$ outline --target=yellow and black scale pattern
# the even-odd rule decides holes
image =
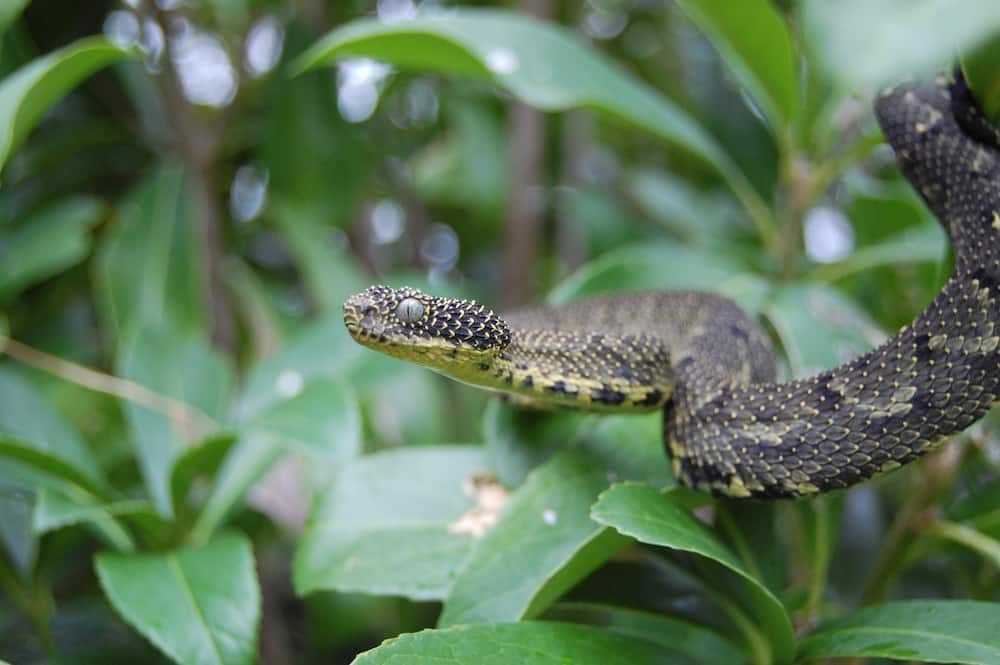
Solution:
[[[513,395],[520,401],[606,411],[664,410],[664,435],[677,477],[690,486],[736,497],[791,497],[847,487],[910,462],[982,417],[1000,395],[1000,143],[997,132],[981,115],[960,75],[957,80],[900,86],[882,94],[875,104],[876,115],[904,173],[948,231],[955,251],[955,271],[936,298],[914,322],[878,348],[839,367],[802,380],[774,383],[774,354],[764,332],[733,303],[717,295],[686,290],[609,295],[554,307],[538,307],[502,317],[473,302],[430,296],[409,288],[372,287],[345,302],[345,324],[359,344],[430,367],[460,381]]]

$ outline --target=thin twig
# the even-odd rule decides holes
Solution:
[[[219,424],[203,412],[189,404],[156,392],[141,384],[103,373],[49,354],[4,336],[0,336],[0,355],[5,354],[27,365],[86,388],[135,403],[166,416],[188,441],[196,441],[219,428]]]

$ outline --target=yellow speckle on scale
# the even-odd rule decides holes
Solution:
[[[992,228],[1000,230],[1000,215],[997,211],[993,211],[992,222]]]

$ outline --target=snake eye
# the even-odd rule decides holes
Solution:
[[[406,297],[398,305],[396,311],[397,316],[403,323],[415,323],[423,316],[424,310],[424,306],[418,299],[411,297]]]

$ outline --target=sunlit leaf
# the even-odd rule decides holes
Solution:
[[[168,331],[150,327],[143,329],[130,340],[122,351],[119,371],[121,376],[189,406],[183,422],[133,401],[125,402],[125,412],[132,430],[134,445],[147,488],[154,503],[164,516],[172,515],[172,498],[170,494],[170,477],[175,459],[189,445],[214,432],[194,429],[222,421],[228,402],[231,374],[226,360],[197,337],[183,339]]]
[[[0,411],[0,455],[6,455],[24,461],[42,464],[45,470],[92,489],[103,486],[103,476],[92,454],[76,432],[24,381],[9,369],[0,368],[0,403],[3,407]]]
[[[126,56],[127,52],[109,43],[102,38],[90,37],[78,41],[34,60],[0,81],[0,172],[13,153],[49,107],[91,74],[109,64]],[[17,7],[12,7],[13,13],[18,11]]]
[[[678,5],[706,34],[719,50],[725,62],[733,71],[741,84],[747,88],[755,102],[761,106],[773,129],[779,137],[798,116],[802,102],[799,86],[799,57],[794,48],[786,22],[769,0],[742,0],[738,3],[724,0],[679,0]]]
[[[587,603],[569,602],[556,604],[544,617],[549,620],[579,623],[601,627],[612,632],[659,644],[665,648],[686,655],[695,662],[716,665],[741,665],[748,661],[736,646],[712,630],[671,616],[649,612],[606,605]]]
[[[833,3],[822,0],[802,0],[800,12],[805,43],[818,57],[818,63],[832,72],[846,91],[861,91],[871,95],[878,87],[896,83],[908,76],[927,75],[937,69],[947,69],[956,53],[966,52],[1000,31],[1000,5],[992,0],[967,0],[959,5],[950,0],[843,0]]]
[[[710,529],[695,518],[668,494],[661,494],[649,486],[636,483],[625,483],[614,486],[602,494],[591,511],[594,519],[642,542],[695,553],[719,564],[721,573],[725,570],[734,572],[733,581],[740,580],[749,593],[746,603],[751,611],[751,620],[759,627],[748,625],[742,626],[747,646],[755,653],[755,659],[764,662],[789,663],[792,659],[795,642],[790,621],[781,603],[762,582],[752,575],[740,561],[717,537]],[[739,586],[726,586],[727,597],[733,598]]]
[[[822,285],[796,285],[774,290],[764,313],[775,329],[787,355],[793,374],[800,377],[834,367],[880,344],[886,335],[849,299],[836,290]]]
[[[0,35],[18,18],[25,7],[29,4],[30,0],[7,0],[0,5]]]
[[[439,621],[442,626],[466,623],[517,620],[536,616],[567,590],[627,544],[628,540],[590,520],[589,509],[598,494],[608,483],[608,470],[592,456],[578,451],[567,451],[558,455],[532,472],[510,498],[498,523],[482,537],[458,574]]]
[[[984,44],[973,53],[962,59],[962,67],[969,85],[986,116],[995,124],[1000,123],[1000,38],[995,38]]]
[[[884,658],[914,662],[942,662],[978,665],[992,665],[1000,661],[1000,606],[994,603],[965,601],[905,601],[867,608],[823,624],[799,644],[799,660],[854,657]]]
[[[89,253],[91,242],[89,231],[98,222],[102,205],[94,198],[76,197],[50,204],[18,225],[13,232],[0,239],[0,298],[8,297],[35,283],[53,275],[77,263]]]
[[[102,588],[113,606],[123,618],[172,659],[184,665],[248,665],[256,661],[257,632],[261,613],[261,600],[251,543],[243,534],[225,533],[218,536],[206,545],[154,554],[120,554],[102,553],[97,556],[96,565]]]
[[[294,584],[300,595],[322,589],[400,595],[416,599],[443,599],[450,589],[456,569],[465,560],[473,543],[473,535],[456,531],[452,525],[476,505],[465,489],[474,477],[489,470],[483,449],[470,446],[427,446],[381,452],[354,460],[336,470],[311,514],[295,557]]]
[[[205,302],[206,271],[203,248],[196,232],[195,197],[190,189],[190,184],[181,167],[175,164],[164,164],[132,189],[119,204],[114,224],[104,236],[95,265],[95,274],[97,302],[105,327],[121,345],[136,328],[166,325],[182,334],[208,334],[208,312]]]
[[[430,662],[446,665],[551,665],[566,663],[577,665],[605,665],[609,663],[627,663],[631,665],[662,665],[676,660],[665,660],[661,645],[591,627],[547,622],[528,622],[512,624],[480,624],[428,631],[400,636],[360,655],[353,661],[353,665],[425,665]]]

